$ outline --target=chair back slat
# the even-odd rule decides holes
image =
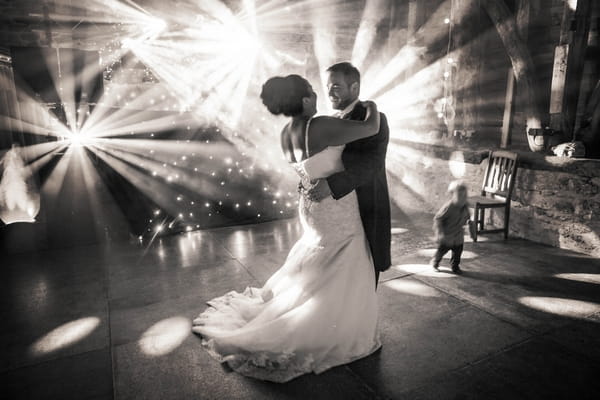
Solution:
[[[499,191],[503,191],[504,179],[505,181],[506,174],[504,173],[505,169],[506,159],[500,157],[499,162],[499,167],[498,176],[497,187]]]
[[[506,171],[503,175],[502,177],[502,181],[500,185],[500,190],[504,192],[507,192],[508,188],[508,184],[510,179],[510,160],[508,159],[503,159],[503,170]]]
[[[482,189],[482,195],[499,196],[510,199],[516,177],[517,163],[518,156],[514,153],[503,151],[490,152]]]
[[[507,191],[508,187],[508,183],[510,178],[510,169],[509,165],[511,160],[502,157],[501,162],[501,171],[504,171],[504,173],[501,173],[501,178],[499,183],[499,187],[502,192],[503,192]]]

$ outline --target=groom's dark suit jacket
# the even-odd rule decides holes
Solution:
[[[389,137],[389,129],[385,115],[380,112],[380,130],[376,135],[347,144],[341,157],[346,170],[326,178],[334,199],[342,198],[353,190],[356,190],[361,218],[373,257],[376,274],[389,268],[391,264],[390,244],[391,238],[390,203],[386,175],[385,160]],[[364,120],[366,113],[366,108],[359,102],[352,111],[344,117],[353,120]]]

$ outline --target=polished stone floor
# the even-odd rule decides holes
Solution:
[[[503,241],[495,238],[465,245],[462,276],[432,272],[426,264],[433,251],[429,234],[430,216],[408,216],[397,212],[393,224],[393,267],[382,275],[379,290],[383,350],[365,359],[316,375],[306,375],[286,384],[272,384],[245,378],[224,369],[201,349],[199,339],[190,332],[190,320],[205,308],[204,301],[230,290],[259,285],[276,270],[300,232],[296,219],[205,231],[164,238],[151,244],[141,243],[89,246],[1,257],[1,334],[0,397],[10,399],[506,399],[600,399],[600,260],[522,240]]]

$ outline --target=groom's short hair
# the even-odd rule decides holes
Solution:
[[[360,73],[358,69],[349,62],[341,62],[331,65],[327,70],[327,72],[338,72],[343,74],[347,84],[350,85],[356,81],[360,86]]]

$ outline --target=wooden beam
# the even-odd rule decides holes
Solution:
[[[512,140],[511,136],[512,132],[511,128],[512,126],[515,97],[518,90],[515,90],[516,80],[513,69],[509,68],[508,72],[506,93],[501,139],[501,148],[506,148],[511,144]],[[528,31],[530,16],[530,4],[529,0],[518,0],[517,5],[516,22],[519,35],[524,42],[527,43],[528,37]]]
[[[527,42],[528,38],[528,32],[530,17],[530,0],[517,0],[517,6],[516,21],[519,35],[524,42]]]
[[[418,0],[409,0],[408,6],[407,27],[407,37],[414,35],[421,26],[425,19],[425,8],[422,3],[420,5]]]
[[[511,131],[513,108],[515,93],[514,89],[515,85],[515,80],[513,70],[511,67],[508,71],[507,84],[504,112],[502,128],[501,143],[501,148],[507,148],[511,141],[511,137],[510,135]]]
[[[421,0],[420,4],[418,0],[409,0],[408,5],[408,12],[406,18],[407,25],[406,36],[407,45],[411,45],[414,41],[416,34],[425,20],[425,8]],[[415,74],[421,67],[414,65],[412,67],[405,70],[403,74],[403,79],[406,80]]]
[[[564,6],[559,43],[555,50],[550,107],[550,128],[564,132],[570,138],[574,137],[577,107],[585,59],[585,55],[591,20],[591,0],[578,0],[576,10],[572,9],[567,1]],[[575,21],[575,32],[572,31],[573,17]]]
[[[585,61],[585,56],[591,20],[591,0],[578,0],[575,15],[576,28],[569,46],[567,65],[567,71],[565,89],[565,95],[563,101],[563,110],[564,116],[563,121],[564,131],[573,137],[575,131],[576,115],[581,83]]]
[[[569,41],[573,11],[569,3],[565,1],[561,22],[561,27],[558,46],[555,48],[551,90],[550,105],[549,109],[550,117],[550,127],[557,131],[563,131],[563,106],[565,87],[566,81]]]
[[[537,81],[533,62],[528,48],[518,33],[517,25],[514,16],[503,0],[481,0],[481,4],[492,20],[509,56],[516,79],[524,95],[526,102],[526,108],[527,128],[541,128],[542,112],[538,102],[539,97],[537,94]],[[545,151],[545,142],[525,133],[528,140],[529,146],[532,151]]]
[[[469,16],[455,23],[452,33],[452,48],[455,49],[454,56],[459,67],[453,72],[454,76],[452,80],[455,112],[455,120],[453,124],[448,124],[450,136],[454,134],[454,129],[460,130],[465,134],[469,131],[477,131],[477,104],[475,100],[480,96],[478,81],[481,70],[481,61],[479,57],[479,52],[482,39],[477,30],[478,24],[473,22],[478,16],[479,8],[477,2],[473,0],[453,0],[454,9],[457,14]]]
[[[562,130],[563,126],[563,103],[566,79],[567,66],[568,44],[560,44],[555,48],[553,69],[551,86],[550,105],[549,109],[550,117],[550,127],[555,130]]]
[[[590,125],[588,133],[583,135],[580,140],[584,141],[586,148],[586,156],[596,158],[600,158],[600,81],[599,79],[589,98],[587,107],[586,108],[586,113],[587,117],[590,122]]]
[[[52,31],[51,24],[49,7],[47,1],[44,1],[43,5],[44,25],[44,30],[46,37],[47,46],[52,48]]]

